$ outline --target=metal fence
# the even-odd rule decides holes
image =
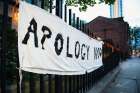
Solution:
[[[23,76],[22,85],[22,93],[86,93],[95,83],[96,82],[108,72],[115,67],[116,67],[119,61],[119,54],[116,52],[113,54],[111,50],[108,50],[109,55],[108,58],[104,58],[103,61],[104,65],[96,70],[90,73],[87,73],[83,75],[72,75],[74,76],[66,75],[52,75],[48,74],[44,75],[40,74],[36,74],[22,71]],[[1,41],[0,48],[1,46],[0,54],[1,58],[0,67],[0,93],[20,93],[19,84],[19,74],[18,69],[19,65],[18,58],[17,39],[17,36],[15,31],[12,30],[12,31],[8,29],[8,0],[4,0],[3,3],[3,12],[2,23],[1,36],[0,43]],[[56,15],[60,17],[61,18],[63,17],[62,14],[64,11],[64,19],[66,23],[68,18],[68,24],[80,30],[86,34],[92,37],[93,35],[86,30],[84,24],[84,22],[77,17],[75,15],[70,8],[68,11],[66,4],[63,10],[62,7],[62,0],[56,0]],[[52,12],[52,1],[50,0],[50,10],[49,8],[51,14]],[[13,39],[15,41],[14,42],[9,40]],[[103,48],[106,49],[106,50],[111,48]],[[67,12],[68,14],[70,16],[67,16]],[[44,7],[42,6],[41,6],[42,8]],[[14,34],[14,38],[13,36]]]

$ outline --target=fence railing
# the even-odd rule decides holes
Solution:
[[[67,75],[52,75],[48,74],[44,75],[40,74],[36,74],[22,71],[23,78],[22,83],[22,87],[21,89],[22,93],[84,93],[88,91],[97,81],[118,64],[119,60],[119,54],[110,52],[110,56],[109,54],[108,58],[104,58],[103,61],[104,65],[102,66],[96,70],[90,73],[87,73],[83,75],[75,75],[71,76]],[[20,93],[19,82],[19,75],[17,67],[18,68],[19,67],[17,45],[17,41],[15,42],[9,41],[16,37],[17,38],[15,33],[13,38],[13,33],[11,37],[10,35],[10,31],[9,33],[7,27],[8,19],[8,0],[4,0],[3,3],[3,20],[1,34],[1,50],[0,57],[1,55],[0,70],[0,93]],[[68,22],[68,24],[80,30],[90,36],[92,36],[92,33],[89,33],[85,28],[84,23],[80,18],[75,16],[71,9],[68,10],[66,5],[65,4],[64,18],[65,22]],[[62,4],[62,0],[56,0],[56,15],[60,17],[61,18],[63,18],[62,13],[63,13]],[[52,13],[52,0],[50,0],[50,13]],[[8,45],[8,43],[14,46],[10,47]],[[11,54],[7,54],[11,51],[13,52]],[[7,48],[14,49],[16,50],[10,50]],[[67,12],[68,14],[70,16],[67,16]]]

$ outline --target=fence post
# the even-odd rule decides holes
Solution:
[[[90,74],[90,89],[92,86],[92,71]]]
[[[52,91],[52,75],[50,74],[48,74],[48,80],[47,78],[48,82],[48,93],[51,93]],[[52,7],[53,3],[52,0],[49,0],[49,12],[52,13]],[[40,91],[40,93],[41,93],[41,92]]]
[[[86,91],[86,74],[82,75],[82,92],[85,93]],[[86,33],[85,32],[85,29],[84,22],[82,22],[82,32]]]
[[[69,25],[72,25],[71,18],[72,20],[72,12],[70,8],[69,11]]]
[[[86,85],[85,83],[86,92],[88,88],[87,81],[87,71],[85,75],[85,79]]]
[[[63,11],[62,7],[63,9],[63,0],[56,0],[56,15],[60,17],[61,19],[62,17]]]
[[[85,26],[83,21],[82,23],[82,28],[83,30],[82,31],[87,34],[85,30]]]
[[[62,93],[62,77],[59,75],[55,75],[55,93]],[[62,10],[63,6],[63,0],[56,0],[56,15],[61,18],[62,18],[63,8]]]
[[[69,76],[68,80],[69,78],[69,93],[72,93],[72,76]],[[72,25],[71,18],[72,20],[72,12],[70,8],[69,11],[69,25]]]
[[[94,72],[92,72],[92,85],[93,85],[95,81],[94,78]]]
[[[73,13],[72,24],[73,27],[76,28],[76,19],[75,21],[76,18],[75,13]]]
[[[80,27],[79,22],[79,17],[77,17],[76,23],[76,27],[79,31],[79,25]]]
[[[35,4],[35,1],[33,0],[31,0],[31,4]]]
[[[35,83],[34,74],[33,73],[29,73],[29,83],[30,89],[30,93],[35,93]]]
[[[67,93],[72,93],[72,77],[70,76],[68,77],[69,85],[69,92]]]
[[[77,88],[76,83],[77,83],[76,78],[78,76],[75,75],[73,76],[72,77],[72,81],[73,81],[72,85],[73,89],[72,93],[76,93],[76,86]],[[76,27],[76,19],[75,21],[76,17],[74,12],[73,14],[72,21],[72,25],[75,29]]]
[[[22,91],[23,86],[23,82],[21,82],[21,86],[20,85],[19,82],[20,81],[19,70],[17,69],[16,71],[17,75],[16,74],[17,80],[17,93],[21,93],[19,92]],[[17,68],[21,67],[19,66],[19,62],[18,49],[18,44],[17,42],[17,47],[16,45],[17,51],[16,49],[17,62],[16,64]],[[21,89],[20,91],[20,87],[22,88]],[[22,71],[21,72],[22,74]],[[23,91],[23,93],[24,93],[24,92]]]
[[[79,78],[80,78],[79,82],[80,80],[79,85],[79,91],[80,89],[79,93],[83,93],[84,91],[84,75],[80,75]],[[83,33],[84,32],[83,29],[83,25],[81,19],[80,22],[80,29]]]
[[[87,77],[88,81],[87,79],[88,89],[90,88],[90,73],[87,74],[88,78]]]
[[[86,74],[84,74],[84,92],[86,92]]]
[[[41,8],[44,9],[44,0],[41,0]]]
[[[52,93],[52,78],[50,74],[48,74],[48,93]]]
[[[42,74],[38,75],[40,76],[40,93],[44,93],[45,91],[45,86],[44,79],[44,75]],[[41,8],[44,9],[44,0],[41,0]]]
[[[76,75],[76,84],[77,82],[76,86],[77,90],[76,88],[76,93],[79,93],[79,75]],[[79,31],[79,17],[77,17],[76,20],[76,27]]]
[[[49,12],[52,13],[52,7],[53,3],[52,0],[50,0],[49,3]]]
[[[78,83],[78,92],[76,93],[83,93],[83,75],[78,75],[78,80],[79,78]],[[80,20],[79,26],[79,30],[82,31],[82,21]],[[78,22],[77,21],[77,23],[78,23]]]
[[[67,86],[68,88],[67,76],[66,74],[64,77],[64,93],[68,93],[67,90],[68,90]]]
[[[1,66],[0,68],[1,70],[1,77],[0,75],[1,79],[1,93],[6,93],[6,57],[7,59],[6,55],[7,49],[6,48],[7,36],[6,38],[7,32],[8,18],[8,4],[9,0],[4,0],[3,3],[4,1],[3,6],[3,16],[2,20],[3,18],[2,23],[2,33],[1,31],[2,35],[2,43],[1,58],[1,64],[0,62]]]
[[[65,8],[64,17],[64,21],[67,22],[67,5],[65,3]]]
[[[84,93],[84,75],[81,76],[82,84],[81,89],[81,93]]]
[[[44,92],[45,88],[45,84],[44,81],[45,83],[44,79],[44,75],[42,74],[40,74],[40,93],[46,93]]]
[[[62,93],[62,83],[61,80],[62,82],[62,77],[59,75],[55,75],[55,93]]]
[[[80,30],[82,30],[82,21],[80,19]]]

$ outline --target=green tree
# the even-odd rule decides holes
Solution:
[[[139,41],[140,43],[140,27],[133,27],[135,28],[131,28],[129,32],[130,38],[130,43],[132,47],[132,49],[136,49],[138,45],[139,47],[140,45]]]
[[[133,32],[134,36],[135,46],[134,45],[135,49],[140,45],[140,44],[139,40],[140,42],[140,27],[135,27],[133,28],[134,34]]]
[[[86,11],[89,5],[90,6],[92,7],[96,4],[104,3],[109,5],[114,4],[115,0],[66,0],[66,4],[69,6],[72,6],[79,7],[79,10],[82,11]]]

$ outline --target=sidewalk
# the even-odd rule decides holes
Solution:
[[[93,86],[94,87],[90,89],[87,93],[102,93],[100,92],[104,90],[103,89],[107,86],[108,86],[108,84],[112,82],[119,72],[120,71],[120,67],[118,65],[118,67],[111,71],[98,82]]]
[[[98,83],[89,91],[86,93],[140,93],[140,58],[131,58],[133,59],[129,59],[122,63],[119,68],[117,68],[108,74]]]
[[[133,59],[129,59],[126,61],[122,63],[124,64],[121,64],[120,68],[121,68],[120,72],[117,76],[114,81],[109,84],[104,90],[102,93],[140,93],[140,58],[131,58]]]

